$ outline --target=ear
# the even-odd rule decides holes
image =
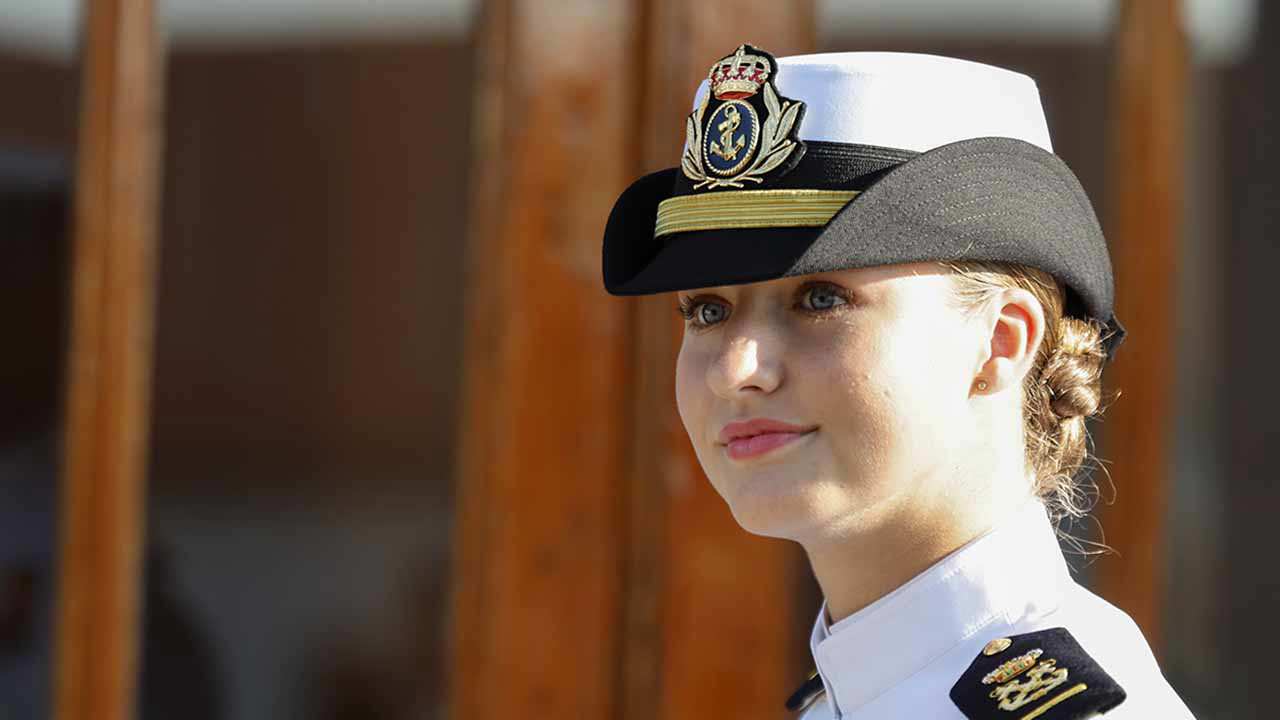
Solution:
[[[981,388],[984,382],[987,388],[978,392],[988,394],[1021,387],[1023,379],[1033,366],[1037,352],[1045,334],[1045,319],[1043,307],[1031,292],[1018,288],[1007,288],[992,298],[990,308],[990,332],[986,357],[975,379],[975,388]]]

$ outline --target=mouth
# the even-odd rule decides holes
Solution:
[[[816,430],[800,433],[768,433],[736,439],[726,445],[726,451],[730,458],[737,460],[753,459],[770,453],[810,435]]]
[[[719,434],[718,443],[724,447],[727,455],[732,459],[737,460],[755,459],[775,452],[817,432],[817,426],[803,426],[767,419],[755,419],[744,422],[737,422],[726,425]]]

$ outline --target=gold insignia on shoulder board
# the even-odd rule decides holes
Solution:
[[[983,677],[982,682],[986,686],[995,683],[1004,683],[1034,666],[1039,656],[1044,653],[1041,649],[1037,648],[1027,653],[1007,661]]]
[[[1010,711],[1016,710],[1047,695],[1050,691],[1067,681],[1069,674],[1068,668],[1057,668],[1055,659],[1046,659],[1027,672],[1025,679],[1021,680],[1014,679],[994,689],[988,696],[998,701],[999,709]]]
[[[982,649],[949,691],[950,698],[968,720],[1080,720],[1106,713],[1124,701],[1127,694],[1080,645],[1065,627],[1056,627],[1000,637],[988,643],[987,648],[994,648],[994,654]]]

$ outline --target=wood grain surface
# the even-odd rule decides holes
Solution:
[[[600,286],[599,237],[616,189],[634,167],[632,99],[641,70],[627,41],[635,21],[625,0],[582,0],[551,5],[531,0],[501,0],[485,4],[477,65],[475,175],[468,268],[467,317],[452,623],[452,717],[479,720],[502,718],[609,718],[616,710],[617,658],[621,631],[624,486],[630,370],[627,310],[624,301],[605,296]]]
[[[144,505],[152,347],[161,74],[162,62],[156,39],[154,8],[151,0],[91,0],[86,5],[81,114],[74,222],[75,243],[72,277],[72,321],[64,451],[56,645],[55,712],[58,720],[130,720],[133,716],[138,646],[142,551],[145,526]]]
[[[1096,590],[1133,616],[1158,654],[1161,643],[1160,601],[1165,591],[1165,520],[1168,509],[1169,457],[1173,426],[1175,294],[1186,140],[1187,44],[1177,0],[1126,0],[1120,4],[1114,51],[1111,136],[1109,144],[1109,222],[1106,227],[1114,263],[1117,286],[1117,315],[1130,332],[1106,376],[1107,387],[1120,390],[1121,396],[1108,411],[1102,429],[1111,476],[1117,489],[1114,504],[1099,506],[1106,542],[1119,553],[1097,563]]]

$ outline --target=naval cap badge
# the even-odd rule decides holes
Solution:
[[[714,63],[708,73],[709,92],[686,121],[686,145],[681,160],[682,172],[694,183],[694,189],[743,188],[748,183],[763,184],[771,173],[776,177],[792,169],[804,153],[804,143],[795,136],[806,106],[803,102],[779,95],[774,84],[778,68],[775,58],[767,52],[743,43],[732,53]]]

